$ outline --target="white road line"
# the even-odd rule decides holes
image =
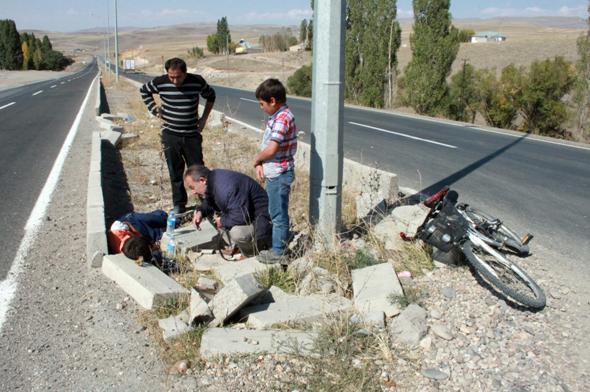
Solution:
[[[17,288],[17,279],[22,271],[24,261],[41,225],[53,192],[56,186],[65,161],[78,130],[82,115],[91,94],[92,89],[98,78],[97,76],[90,86],[86,96],[70,129],[43,188],[27,221],[24,229],[25,233],[17,251],[10,270],[7,275],[6,279],[0,283],[0,332],[6,319],[6,315]]]
[[[53,88],[52,89],[56,87],[58,85],[53,85],[49,88]]]
[[[251,102],[258,104],[259,104],[259,102],[255,100],[244,98],[238,98],[241,100]]]
[[[44,90],[40,90],[32,94],[32,96],[35,96],[42,93],[43,91]]]
[[[405,134],[388,130],[367,125],[354,122],[349,122],[349,124],[355,125],[375,130],[382,132],[391,134],[407,138],[437,145],[442,146],[447,148],[456,149],[456,146],[443,143],[431,140]]]
[[[580,146],[556,141],[541,139],[533,137],[529,137],[524,140],[553,144],[565,147],[574,148],[585,150],[589,150],[590,152],[590,147],[584,146]],[[472,129],[490,133],[498,134],[508,136],[515,138],[521,138],[527,134],[523,133],[519,135],[510,134],[498,131],[476,127],[470,127]]]
[[[17,102],[12,102],[10,103],[0,107],[0,110],[4,109],[11,106],[15,104]]]

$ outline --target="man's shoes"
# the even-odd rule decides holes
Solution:
[[[277,264],[286,265],[290,263],[287,257],[283,255],[278,255],[271,250],[263,250],[258,254],[257,259],[260,263],[267,264]]]

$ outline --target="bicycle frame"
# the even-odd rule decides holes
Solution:
[[[507,267],[513,270],[511,262],[500,252],[499,252],[491,246],[486,243],[485,239],[489,239],[478,232],[470,228],[467,233],[467,237],[472,243],[475,247],[479,247],[483,249],[487,252],[493,255],[498,261],[502,263]],[[487,264],[484,263],[485,268],[491,274],[497,277],[496,271]]]

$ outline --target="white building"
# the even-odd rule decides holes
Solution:
[[[502,42],[506,40],[506,36],[501,35],[500,33],[492,31],[486,31],[482,32],[478,32],[474,35],[471,38],[471,43],[488,42]]]

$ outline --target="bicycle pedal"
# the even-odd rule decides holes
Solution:
[[[526,245],[533,239],[534,235],[530,233],[525,233],[527,234],[524,234],[521,240],[522,244],[525,245]]]

